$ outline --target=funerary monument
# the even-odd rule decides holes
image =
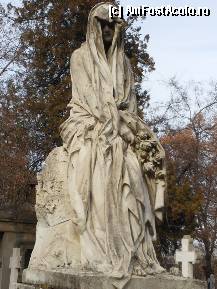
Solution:
[[[201,282],[167,275],[157,260],[153,244],[156,238],[155,219],[162,219],[162,211],[166,186],[164,160],[165,156],[163,148],[151,130],[137,114],[137,104],[134,87],[133,75],[129,60],[124,53],[123,34],[127,23],[119,18],[109,19],[109,3],[102,3],[95,6],[89,14],[86,41],[81,47],[73,52],[71,59],[72,98],[69,104],[70,116],[61,126],[62,147],[55,148],[49,155],[41,172],[38,176],[36,211],[38,221],[35,245],[28,268],[23,275],[23,284],[17,284],[18,288],[51,287],[49,288],[94,289],[127,288],[134,289],[180,289],[200,289],[204,288]]]

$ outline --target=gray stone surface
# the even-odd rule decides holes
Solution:
[[[13,254],[10,259],[10,263],[9,267],[11,272],[10,273],[10,280],[9,289],[16,289],[15,285],[18,281],[19,272],[21,268],[21,260],[22,256],[20,254],[20,248],[13,248]]]
[[[27,288],[25,284],[35,285],[35,288],[50,288],[91,289],[115,289],[114,285],[114,280],[104,275],[96,274],[71,274],[64,272],[57,272],[34,270],[28,270],[30,269],[24,271],[23,276],[23,284],[18,285],[17,289],[32,289],[32,287]],[[206,283],[198,280],[188,279],[181,277],[177,277],[167,274],[161,274],[153,276],[141,277],[136,276],[131,279],[123,289],[206,289]]]
[[[15,284],[15,288],[18,289],[35,289],[35,286],[33,285],[29,285],[20,283],[16,283],[18,284]]]

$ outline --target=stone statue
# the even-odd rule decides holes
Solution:
[[[215,289],[216,288],[215,285],[215,278],[214,274],[210,274],[210,276],[207,281],[208,289]]]
[[[133,274],[144,276],[148,274],[160,273],[164,270],[158,263],[152,241],[156,239],[155,218],[162,219],[162,208],[164,204],[165,179],[164,158],[164,150],[152,132],[137,115],[137,104],[134,89],[133,76],[129,60],[124,53],[123,42],[123,34],[126,24],[124,20],[117,18],[109,19],[109,3],[102,3],[97,5],[91,10],[88,21],[86,42],[71,55],[72,98],[68,106],[70,110],[70,116],[61,126],[61,135],[63,142],[63,147],[54,149],[49,155],[41,172],[38,176],[36,210],[38,221],[35,247],[31,257],[29,268],[34,268],[44,270],[68,270],[72,272],[101,272],[121,281],[130,279]]]

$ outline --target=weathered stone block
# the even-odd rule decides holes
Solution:
[[[79,273],[75,274],[71,273],[71,274],[65,270],[62,272],[57,272],[34,270],[25,270],[23,276],[23,284],[17,284],[17,289],[33,289],[33,284],[35,288],[52,289],[56,288],[61,289],[115,289],[115,280],[110,277],[101,274]],[[123,289],[206,289],[206,283],[199,280],[187,279],[188,278],[177,277],[167,274],[161,274],[153,276],[141,277],[136,276],[131,279],[126,285]]]

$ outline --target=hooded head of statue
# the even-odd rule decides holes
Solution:
[[[108,3],[100,3],[94,6],[91,10],[88,19],[86,43],[89,53],[89,57],[92,69],[92,74],[93,86],[99,93],[101,99],[103,97],[108,99],[105,92],[110,90],[110,102],[116,101],[117,104],[123,102],[128,102],[129,100],[130,91],[133,87],[132,83],[133,77],[131,70],[130,63],[124,52],[123,37],[125,31],[127,27],[127,21],[118,17],[109,18],[109,6],[115,5],[107,2]],[[133,105],[135,111],[135,102]],[[114,108],[115,110],[115,104],[113,104]],[[101,90],[101,89],[103,89],[103,94]]]
[[[109,16],[109,6],[114,4],[108,3],[100,3],[93,7],[89,15],[88,21],[87,34],[87,41],[89,45],[94,47],[98,52],[102,54],[102,58],[107,56],[108,60],[111,58],[117,47],[118,50],[123,49],[122,36],[124,29],[127,25],[124,20],[117,17],[111,18]]]

